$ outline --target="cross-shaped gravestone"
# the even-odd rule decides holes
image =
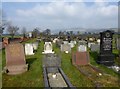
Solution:
[[[16,43],[12,44],[8,44],[10,45],[6,46],[5,50],[6,54],[6,67],[8,74],[13,75],[22,73],[26,71],[27,71],[28,67],[27,63],[26,65],[24,50],[23,45],[19,43]]]

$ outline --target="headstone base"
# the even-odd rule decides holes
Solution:
[[[102,55],[104,54],[100,55],[99,54],[97,63],[102,64],[106,66],[113,66],[114,64],[114,55],[110,54],[112,55]]]

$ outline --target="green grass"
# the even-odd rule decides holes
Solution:
[[[96,61],[97,59],[99,54],[96,52],[90,52],[90,64],[91,64],[97,67],[103,71],[104,72],[113,76],[118,77],[120,78],[120,75],[111,69],[110,69],[103,65],[97,64]],[[116,59],[115,58],[115,60],[116,60]]]
[[[66,54],[62,52],[59,51],[61,50],[54,45],[56,44],[53,44],[54,51],[59,55],[61,56],[62,60],[62,65],[61,63],[62,67],[62,68],[64,72],[68,77],[70,81],[73,85],[73,86],[82,87],[93,87],[93,83],[80,73],[78,69],[74,66],[72,64],[71,59],[72,61],[71,57],[71,53]],[[75,51],[76,49],[76,47],[72,48],[72,51]]]
[[[26,62],[27,62],[29,66],[29,70],[26,72],[22,74],[18,75],[11,76],[6,74],[2,74],[3,78],[2,76],[2,84],[3,82],[2,86],[5,87],[44,87],[43,75],[42,66],[42,62],[43,54],[42,56],[43,47],[44,43],[42,41],[39,45],[37,52],[36,51],[35,55],[31,56],[26,56]],[[72,84],[77,87],[93,87],[94,85],[86,76],[82,75],[76,67],[72,65],[72,53],[73,51],[74,53],[77,49],[77,44],[76,47],[72,48],[72,52],[71,53],[66,54],[60,51],[60,48],[56,47],[55,43],[54,45],[53,43],[53,49],[57,55],[58,54],[61,57],[62,61],[62,62],[61,66],[64,72],[67,76]],[[106,73],[116,77],[118,77],[118,74],[116,73],[112,70],[107,68],[107,67],[100,65],[99,66],[96,62],[98,54],[99,53],[94,52],[90,52],[90,63],[95,66],[97,67]],[[2,54],[2,69],[5,65],[5,51],[3,48],[2,53],[0,50],[0,57]],[[33,39],[29,40],[27,42],[23,42],[23,44],[28,43],[34,42],[37,39]],[[118,51],[117,50],[113,50],[113,53],[117,55],[118,55]]]
[[[27,62],[29,66],[29,70],[26,72],[22,74],[18,75],[13,75],[15,76],[5,74],[1,75],[3,76],[2,81],[3,84],[1,85],[4,87],[42,87],[44,86],[42,69],[42,59],[43,55],[42,57],[43,45],[43,41],[41,44],[40,42],[37,52],[36,51],[35,55],[31,56],[26,56],[26,62]],[[3,51],[3,58],[2,63],[3,61],[3,66],[5,66],[5,60],[4,49]],[[32,40],[29,42],[33,42],[33,40]]]

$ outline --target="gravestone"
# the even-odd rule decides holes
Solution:
[[[38,46],[38,42],[34,42],[33,45],[33,49],[36,50],[37,50]]]
[[[61,67],[61,61],[60,57],[56,56],[58,55],[52,54],[46,54],[45,56],[44,54],[43,63],[42,62],[44,68],[45,67],[46,68],[48,73],[58,73],[58,71],[59,73],[58,68]]]
[[[19,74],[23,73],[23,72],[27,71],[28,67],[27,63],[26,65],[24,50],[23,45],[19,43],[15,43],[13,44],[8,44],[10,45],[6,46],[5,50],[6,54],[6,67],[8,74],[12,75]]]
[[[45,42],[44,47],[44,52],[42,52],[43,54],[54,53],[52,50],[52,43],[50,42]]]
[[[84,45],[79,45],[78,48],[78,52],[86,52],[87,51],[87,47]]]
[[[117,49],[120,50],[120,38],[118,38],[117,41]]]
[[[63,44],[68,44],[68,41],[63,41]]]
[[[5,47],[9,44],[9,40],[6,36],[4,39],[3,37],[3,43]]]
[[[100,44],[100,39],[97,39],[97,43]]]
[[[88,65],[90,62],[89,57],[89,53],[87,52],[76,52],[72,54],[72,64],[75,65]]]
[[[26,43],[25,46],[25,54],[28,55],[34,55],[33,50],[33,44],[29,43]]]
[[[92,42],[89,42],[88,44],[88,48],[90,48],[92,44],[96,44]]]
[[[72,49],[74,47],[74,43],[68,43]]]
[[[71,52],[71,48],[69,44],[62,44],[61,47],[61,51],[67,53]]]
[[[84,40],[80,40],[78,43],[78,45],[86,45],[88,43]]]
[[[100,49],[100,45],[98,44],[91,44],[91,51],[99,51]]]
[[[75,46],[77,43],[75,40],[74,42]]]
[[[108,31],[101,32],[100,35],[100,41],[101,39],[100,44],[100,52],[99,57],[97,61],[98,63],[108,66],[112,66],[114,63],[114,55],[112,53],[112,43],[113,33],[111,31],[107,30]]]
[[[57,42],[56,40],[56,47],[59,47],[60,49],[62,42],[62,40],[58,40]]]

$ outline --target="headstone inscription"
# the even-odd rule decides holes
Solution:
[[[44,47],[44,52],[42,52],[43,54],[54,53],[52,50],[52,43],[50,42],[45,42]]]
[[[22,73],[26,71],[27,71],[28,67],[27,63],[26,65],[24,50],[23,45],[19,43],[16,43],[12,44],[8,44],[10,45],[6,46],[5,50],[6,54],[6,68],[9,75],[21,74]]]
[[[26,43],[25,46],[25,54],[28,55],[34,55],[33,50],[33,44],[29,43]]]
[[[100,41],[101,39],[100,44],[100,52],[99,57],[97,61],[98,63],[108,66],[112,66],[114,63],[114,55],[112,53],[112,44],[113,32],[112,32],[108,30],[107,31],[101,32],[100,35]]]
[[[72,64],[75,65],[88,65],[89,63],[89,53],[87,52],[76,52],[72,54]]]

